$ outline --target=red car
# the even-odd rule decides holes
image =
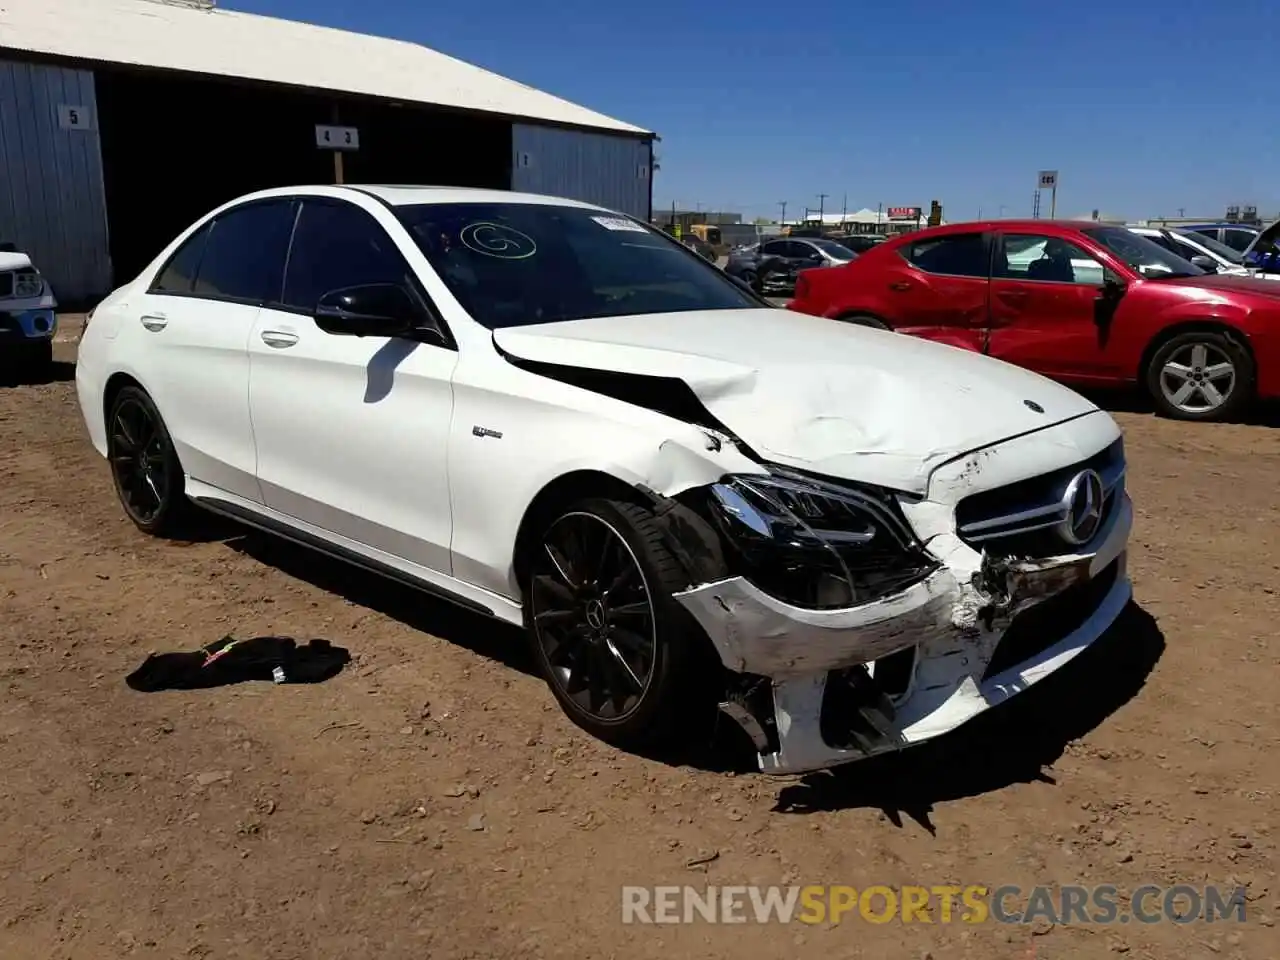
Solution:
[[[847,265],[801,272],[790,309],[842,321],[877,326],[978,351],[1076,386],[1142,385],[1163,415],[1186,420],[1220,420],[1235,416],[1256,397],[1280,397],[1280,281],[1211,274],[1126,228],[1089,222],[1001,221],[949,225],[910,233],[874,247]]]

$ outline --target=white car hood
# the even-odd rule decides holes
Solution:
[[[495,345],[512,357],[545,364],[681,379],[689,386],[712,415],[767,460],[836,477],[878,484],[905,492],[925,494],[932,470],[956,456],[1098,410],[1080,395],[1035,374],[973,352],[902,335],[782,310],[755,309],[598,318],[495,330]]]
[[[31,267],[31,261],[27,254],[18,252],[0,252],[0,271],[11,271]]]

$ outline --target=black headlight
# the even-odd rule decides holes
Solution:
[[[899,512],[892,494],[872,488],[834,483],[788,471],[775,470],[768,475],[734,475],[709,488],[710,507],[725,539],[735,570],[765,592],[792,605],[816,609],[847,607],[891,595],[921,580],[938,567],[938,562],[927,554]]]

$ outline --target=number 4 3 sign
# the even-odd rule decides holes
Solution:
[[[354,151],[359,149],[359,132],[357,128],[352,127],[317,125],[315,129],[317,147],[321,149],[347,151]]]

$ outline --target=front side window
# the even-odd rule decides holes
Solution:
[[[634,220],[588,208],[556,205],[509,203],[441,203],[398,207],[396,213],[441,279],[474,320],[491,329],[601,317],[717,310],[761,308],[761,303],[715,267],[664,234]]]
[[[1016,280],[1100,285],[1104,278],[1104,266],[1076,244],[1056,236],[1029,234],[1002,234],[999,239],[993,274],[996,278]]]
[[[987,279],[989,274],[988,254],[984,236],[980,233],[967,234],[957,234],[917,241],[905,246],[902,251],[907,260],[919,269],[929,273]]]
[[[1084,229],[1083,233],[1114,255],[1142,276],[1152,279],[1198,276],[1207,273],[1179,255],[1173,254],[1159,245],[1122,227],[1097,227]]]
[[[206,225],[198,230],[181,245],[158,275],[148,292],[154,294],[187,294],[192,292],[207,240],[212,226]]]
[[[295,208],[292,199],[255,203],[233,209],[217,217],[207,240],[192,292],[197,296],[259,304],[279,298],[286,255],[294,220]]]
[[[300,211],[290,252],[284,284],[283,304],[311,314],[325,294],[339,289],[370,284],[388,284],[405,285],[410,281],[410,271],[392,240],[371,215],[352,204],[340,201],[320,201],[306,200]]]
[[[1176,232],[1172,234],[1181,242],[1192,248],[1195,254],[1202,253],[1202,250],[1194,248],[1199,247],[1234,265],[1243,265],[1243,257],[1241,252],[1205,234],[1194,233],[1189,236]]]

